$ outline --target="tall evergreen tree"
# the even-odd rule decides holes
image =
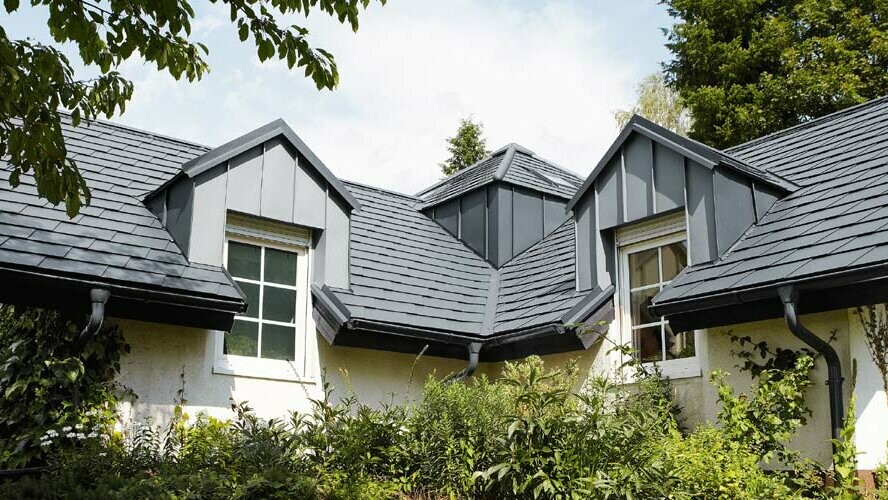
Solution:
[[[455,135],[447,139],[448,151],[452,156],[439,166],[444,175],[448,176],[476,163],[489,153],[486,147],[486,140],[483,136],[483,123],[475,122],[469,117],[460,120],[460,124]]]
[[[664,65],[668,83],[678,90],[694,118],[690,136],[717,147],[731,146],[888,93],[888,1],[877,0],[661,0],[676,22],[666,33],[674,59]]]
[[[633,107],[627,110],[618,110],[613,114],[619,128],[623,128],[635,113],[681,135],[687,136],[692,122],[690,113],[677,92],[667,86],[663,73],[657,72],[647,76],[636,86],[637,102]]]

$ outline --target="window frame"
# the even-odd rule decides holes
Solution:
[[[688,249],[686,266],[691,266],[691,259],[688,242],[688,237],[685,231],[669,230],[642,240],[618,246],[619,266],[618,279],[619,287],[620,335],[622,344],[633,348],[633,328],[631,314],[631,286],[629,262],[629,255],[679,242],[685,241]],[[694,336],[695,356],[691,357],[642,363],[642,367],[651,371],[658,367],[662,376],[673,379],[697,377],[702,376],[701,361],[701,349],[706,348],[701,341],[703,332],[699,330],[694,330]],[[660,271],[660,278],[662,278],[662,268]]]
[[[296,310],[293,324],[259,318],[243,318],[244,321],[284,325],[288,327],[295,326],[295,349],[293,361],[229,354],[224,353],[225,332],[221,332],[216,341],[213,369],[214,374],[239,376],[316,384],[318,379],[309,372],[308,351],[309,347],[308,336],[310,332],[309,318],[310,314],[309,279],[310,263],[312,256],[309,246],[296,243],[285,243],[255,236],[243,234],[239,231],[226,231],[222,257],[223,267],[227,270],[228,265],[229,243],[233,242],[290,252],[297,254],[296,285],[292,286],[270,283],[272,286],[296,291]],[[234,278],[245,282],[258,284],[265,283],[262,271],[265,265],[264,258],[260,260],[260,280],[252,280],[244,278]],[[261,334],[258,340],[258,349],[261,349]],[[264,299],[260,290],[260,303]]]

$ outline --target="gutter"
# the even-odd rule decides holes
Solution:
[[[797,314],[798,292],[793,286],[786,286],[777,290],[784,307],[784,316],[788,327],[793,334],[824,357],[827,364],[828,372],[827,384],[829,392],[831,428],[831,433],[833,441],[839,439],[844,416],[844,411],[842,393],[842,380],[840,359],[832,346],[805,327],[801,322]]]
[[[479,361],[480,352],[483,345],[481,342],[472,342],[467,346],[468,350],[468,363],[466,367],[458,373],[446,378],[444,382],[455,382],[464,380],[473,375],[477,368]]]

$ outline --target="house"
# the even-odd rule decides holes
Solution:
[[[215,149],[100,121],[63,129],[69,151],[83,172],[93,193],[92,204],[72,219],[39,197],[31,179],[15,189],[0,187],[0,301],[92,311],[92,325],[103,319],[120,325],[133,351],[124,358],[119,380],[138,396],[124,408],[131,417],[164,418],[178,402],[189,410],[228,416],[229,399],[248,402],[264,417],[308,408],[311,398],[323,397],[323,375],[335,385],[333,396],[353,393],[366,402],[411,398],[427,375],[466,377],[476,373],[498,374],[502,362],[537,353],[554,365],[578,357],[585,373],[613,374],[623,360],[608,345],[630,344],[644,362],[657,363],[672,382],[688,423],[712,419],[719,408],[707,373],[735,367],[727,330],[778,346],[822,351],[809,401],[814,415],[794,444],[822,463],[830,460],[830,436],[848,403],[852,360],[857,361],[857,442],[861,469],[871,470],[886,457],[888,406],[878,370],[870,355],[854,306],[886,302],[888,289],[888,98],[882,98],[722,151],[679,136],[640,117],[634,117],[585,180],[517,144],[506,145],[475,165],[412,196],[340,180],[283,121],[275,121]],[[745,374],[733,374],[731,384],[741,389],[750,382]]]

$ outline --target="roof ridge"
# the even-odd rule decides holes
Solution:
[[[457,178],[477,168],[485,162],[505,152],[507,148],[503,147],[485,156],[473,164],[454,173],[440,180],[434,184],[416,193],[416,197],[421,197],[447,182]]]
[[[389,189],[371,185],[351,180],[348,180],[340,178],[341,182],[344,184],[375,191],[408,199],[415,202],[422,200],[416,196],[399,192]]]
[[[736,151],[742,148],[745,149],[763,142],[767,141],[805,129],[840,117],[883,102],[888,100],[888,94],[855,105],[844,108],[822,116],[791,126],[727,148],[723,151]]]
[[[518,145],[514,143],[510,143],[505,151],[505,153],[493,176],[493,180],[502,180],[512,164]]]
[[[85,119],[81,120],[88,125],[94,123],[101,125],[108,126],[112,128],[127,130],[141,134],[174,142],[189,146],[202,148],[210,151],[214,147],[203,144],[151,131],[128,125],[117,123],[109,120],[98,118],[93,119]],[[72,113],[59,109],[59,113],[70,118]],[[78,124],[75,128],[82,126]]]

